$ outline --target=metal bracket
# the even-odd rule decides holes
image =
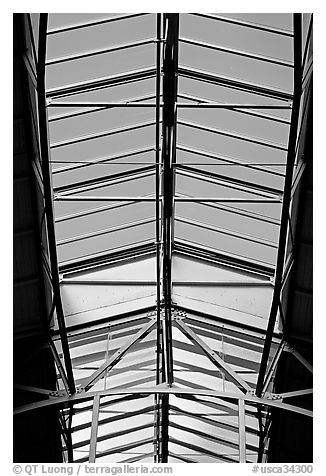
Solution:
[[[54,391],[49,393],[49,397],[64,397],[68,395],[69,395],[71,394],[64,391]]]
[[[176,310],[175,307],[172,311],[172,320],[182,319],[187,318],[187,312],[179,309],[177,308]]]
[[[282,400],[282,396],[281,394],[277,394],[268,392],[265,392],[264,397],[265,398],[271,400]]]
[[[283,350],[290,353],[294,353],[295,349],[294,346],[293,346],[287,342],[285,342],[283,348]]]

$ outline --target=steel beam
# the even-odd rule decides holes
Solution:
[[[161,408],[159,440],[159,454],[158,463],[167,463],[168,461],[169,425],[169,394],[160,395],[160,404]]]
[[[68,62],[82,59],[90,57],[97,56],[104,54],[123,50],[141,46],[144,46],[155,43],[155,40],[151,39],[144,39],[146,40],[137,41],[129,43],[118,45],[103,49],[99,49],[91,51],[87,51],[83,53],[72,55],[56,58],[50,59],[46,62],[46,66],[51,66]]]
[[[169,451],[169,456],[170,456],[181,461],[185,463],[196,463],[198,462],[194,460],[184,456],[184,455],[174,453],[174,452]]]
[[[122,208],[126,206],[132,205],[134,203],[138,203],[136,202],[128,202],[130,203],[123,202],[121,203],[117,202],[119,203],[98,207],[84,210],[73,213],[67,215],[59,216],[55,219],[55,223],[63,222],[83,217],[103,212],[109,210]]]
[[[195,80],[197,80],[219,85],[228,88],[243,91],[277,100],[286,101],[292,101],[293,97],[290,93],[280,90],[267,88],[258,84],[240,81],[230,77],[223,76],[219,76],[199,70],[182,66],[180,66],[178,70],[179,76]]]
[[[152,121],[148,121],[143,123],[139,124],[130,125],[116,129],[102,132],[99,132],[80,137],[70,139],[56,142],[50,145],[51,149],[59,148],[81,143],[84,142],[98,139],[111,136],[117,134],[128,132],[154,126],[156,123]]]
[[[282,280],[287,238],[289,209],[291,201],[291,195],[293,168],[296,156],[295,152],[301,99],[302,77],[302,69],[301,65],[302,55],[301,32],[302,34],[301,21],[301,14],[297,13],[293,15],[294,31],[294,96],[288,147],[286,174],[284,188],[278,251],[275,278],[274,290],[267,327],[265,344],[263,350],[258,378],[256,391],[258,396],[261,396],[263,390],[266,371],[270,352],[272,337],[277,315],[282,287]]]
[[[112,227],[81,235],[79,235],[57,241],[57,246],[60,246],[68,244],[73,243],[87,239],[89,239],[103,235],[107,235],[111,233],[118,232],[124,230],[129,229],[148,224],[153,223],[156,221],[152,218],[146,218],[146,219],[135,221],[137,222],[132,222],[125,224]]]
[[[61,102],[49,103],[47,107],[70,108],[76,107],[81,108],[91,108],[95,107],[100,109],[117,108],[155,108],[157,107],[155,103],[127,102],[111,102],[95,101],[85,102],[87,101],[80,102],[76,101],[72,102]],[[163,107],[163,104],[159,104],[158,107]]]
[[[110,17],[103,19],[95,20],[83,23],[56,28],[49,29],[47,32],[47,35],[51,35],[55,34],[69,32],[67,31],[77,30],[94,26],[101,25],[118,21],[125,20],[146,15],[149,15],[145,13],[138,13],[136,14],[127,14],[114,17]]]
[[[235,463],[236,462],[234,459],[227,456],[223,454],[223,455],[200,446],[194,444],[183,440],[181,441],[180,441],[175,438],[171,437],[170,439],[171,443],[176,444],[189,449],[197,453],[197,454],[206,455],[216,459],[220,459],[227,462],[231,462]]]
[[[313,393],[313,388],[309,388],[311,389],[306,389],[288,392],[282,393],[279,395],[282,400],[288,398],[298,397],[306,395],[312,395]]]
[[[251,281],[247,280],[239,281],[223,281],[201,280],[172,280],[172,286],[188,286],[186,287],[199,286],[244,287],[272,287],[273,283],[270,281]],[[142,286],[146,285],[153,286],[157,284],[157,280],[143,279],[134,280],[122,279],[124,280],[88,279],[63,278],[59,281],[61,285],[96,285],[119,286],[123,285],[130,286]]]
[[[187,109],[236,109],[281,110],[290,110],[292,105],[268,105],[256,104],[222,103],[214,102],[198,98],[193,98],[190,96],[179,94],[178,97],[185,98],[195,101],[195,103],[188,103],[176,102],[175,106],[178,108]],[[155,103],[151,103],[143,102],[145,103],[131,101],[125,102],[114,102],[92,101],[75,101],[53,102],[52,101],[47,103],[47,108],[72,108],[76,107],[81,108],[98,108],[98,110],[112,108],[156,108],[158,106]],[[283,121],[276,117],[272,116],[258,116],[264,118],[278,121],[290,124],[288,121]],[[55,115],[54,117],[49,119],[49,123],[58,120]],[[144,96],[143,100],[153,98],[156,96]],[[63,116],[61,118],[74,117],[75,114]],[[164,103],[159,103],[158,107],[163,107]]]
[[[237,232],[227,229],[200,222],[193,220],[187,219],[179,216],[175,218],[175,221],[178,222],[208,230],[217,233],[223,234],[229,236],[246,241],[251,242],[273,248],[277,248],[277,244],[251,235],[244,234],[240,234]]]
[[[213,50],[228,54],[230,54],[264,62],[280,66],[292,68],[294,67],[292,63],[288,61],[279,59],[250,53],[246,51],[233,49],[220,46],[187,38],[180,38],[179,41],[181,43]]]
[[[100,201],[109,202],[135,202],[133,203],[140,202],[155,202],[157,198],[153,197],[144,197],[140,196],[136,197],[129,197],[123,196],[125,197],[109,196],[93,196],[59,195],[55,195],[53,199],[55,201],[94,201],[102,202]],[[161,196],[159,200],[162,200]]]
[[[190,100],[195,102],[191,103],[186,103],[179,107],[187,108],[191,107],[195,108],[197,107],[201,108],[220,109],[218,108],[229,110],[232,112],[243,114],[278,123],[288,125],[290,125],[290,121],[289,121],[278,116],[262,113],[257,111],[266,109],[267,110],[291,110],[292,107],[290,103],[282,106],[278,106],[266,105],[266,108],[262,105],[255,104],[249,104],[247,109],[245,104],[232,104],[212,102],[199,97],[192,96],[183,94],[179,94],[178,97]]]
[[[101,451],[98,456],[102,458],[102,457],[111,455],[117,453],[119,454],[129,450],[149,443],[153,443],[153,439],[151,438],[147,438],[141,440],[126,444],[116,447],[114,447],[104,451]],[[86,462],[88,461],[88,457],[82,457],[84,458],[77,459],[76,458],[75,463],[81,463]]]
[[[154,78],[156,74],[155,68],[146,68],[116,75],[109,76],[93,80],[76,83],[61,87],[50,89],[46,91],[46,98],[58,98],[65,97],[106,88],[119,85],[128,84],[132,82]]]
[[[215,436],[213,433],[209,433],[198,430],[198,428],[194,427],[186,427],[174,422],[170,422],[171,427],[191,434],[195,434],[197,437],[202,438],[209,441],[229,447],[237,450],[238,446],[237,442],[228,438],[219,436]],[[216,430],[220,422],[216,421],[215,420],[214,425]],[[251,450],[256,452],[257,448],[251,445]],[[239,430],[238,426],[235,430]],[[244,460],[240,462],[245,462]],[[240,405],[241,407],[241,402]]]
[[[245,401],[243,400],[239,400],[238,403],[238,421],[239,429],[238,427],[239,434],[239,463],[246,463],[246,438],[245,417]]]
[[[216,173],[199,170],[190,166],[183,166],[175,163],[175,167],[179,175],[183,175],[188,177],[223,186],[232,189],[268,198],[279,198],[283,190],[265,186],[255,183],[227,176],[226,174],[222,175]]]
[[[146,324],[134,335],[118,350],[103,364],[101,365],[99,369],[90,376],[86,381],[83,387],[83,391],[86,392],[99,380],[100,380],[105,373],[114,367],[134,344],[138,341],[143,338],[151,331],[155,324],[155,321],[151,321]]]
[[[269,223],[276,226],[279,226],[280,222],[276,219],[252,212],[247,212],[249,211],[239,208],[235,208],[231,206],[225,205],[220,205],[205,203],[203,203],[202,206],[207,207],[215,208],[226,212],[229,213],[242,216],[258,221]]]
[[[213,128],[202,125],[196,123],[192,123],[183,120],[179,120],[177,124],[181,125],[198,130],[215,134],[242,141],[247,142],[266,147],[274,149],[283,151],[287,151],[287,147],[280,144],[274,143],[267,141],[261,140],[253,137],[236,134],[232,132],[225,130]]]
[[[173,382],[172,330],[171,315],[171,298],[172,292],[171,271],[172,249],[173,225],[173,206],[174,172],[172,164],[175,159],[176,119],[177,83],[178,55],[179,14],[165,14],[166,36],[164,47],[163,62],[163,101],[164,105],[163,110],[162,130],[163,140],[162,145],[163,181],[163,237],[163,289],[165,314],[164,325],[164,339],[166,366],[166,380],[170,386]]]
[[[161,241],[161,220],[160,216],[161,204],[160,200],[161,188],[161,180],[160,139],[161,134],[160,129],[160,108],[161,86],[161,14],[157,12],[157,21],[156,25],[157,33],[156,56],[156,107],[155,116],[156,120],[155,141],[155,163],[157,167],[155,174],[155,196],[156,200],[155,205],[155,218],[156,224],[155,228],[156,242],[156,307],[157,305],[156,318],[157,325],[156,332],[156,384],[159,385],[162,381],[161,357],[162,347],[161,311],[161,267],[160,265],[162,252]],[[157,407],[157,419],[156,423],[158,432],[159,422],[159,410]]]
[[[28,392],[33,393],[39,394],[40,395],[44,395],[48,397],[52,395],[50,394],[53,394],[54,390],[50,390],[23,384],[14,383],[13,386],[13,388],[19,390]]]
[[[261,275],[259,276],[270,277],[274,272],[274,266],[264,262],[252,259],[248,259],[248,257],[225,252],[226,251],[221,252],[215,248],[204,246],[201,244],[192,242],[178,238],[175,244],[175,250],[179,253],[197,258],[200,258],[208,262],[215,264],[222,264],[223,266],[227,266],[233,269],[239,270]]]
[[[89,458],[89,463],[95,463],[96,461],[96,452],[97,440],[98,426],[99,416],[100,396],[96,395],[93,400],[92,418],[91,429],[90,441]]]
[[[284,340],[282,339],[274,356],[266,373],[266,377],[264,383],[263,390],[264,394],[267,390],[270,382],[276,369],[280,358],[284,349]]]
[[[156,197],[140,196],[136,197],[116,196],[94,196],[62,195],[55,195],[53,199],[55,201],[95,201],[102,202],[100,201],[109,202],[156,202]],[[218,197],[174,197],[174,202],[191,202],[224,203],[282,203],[282,197],[276,198],[262,198],[248,199],[240,198]],[[164,199],[160,196],[160,200]]]
[[[241,391],[245,392],[251,392],[252,389],[250,385],[242,379],[240,375],[236,374],[218,355],[218,354],[211,349],[191,328],[180,319],[176,319],[175,322],[183,334],[187,336],[189,339],[197,344],[207,356],[218,368],[223,370],[229,378]]]
[[[208,413],[197,413],[190,411],[188,411],[173,405],[170,405],[170,410],[176,413],[171,413],[171,416],[175,417],[176,415],[184,416],[196,419],[202,423],[210,425],[216,428],[218,423],[219,428],[234,432],[238,432],[238,425],[227,423],[223,421],[219,421],[216,419],[211,419],[206,416],[214,416],[218,417],[221,416],[221,413],[212,412]],[[258,435],[258,431],[255,427],[246,426],[246,432],[247,432],[253,435]],[[231,439],[229,443],[232,443]]]
[[[252,163],[248,162],[238,159],[217,155],[181,145],[177,145],[177,149],[191,154],[201,156],[199,157],[204,157],[218,161],[219,165],[223,165],[244,167],[263,172],[268,173],[273,175],[284,176],[284,174],[276,170],[262,168],[267,165],[263,163]],[[285,168],[286,164],[280,164],[274,163],[270,165],[277,166],[281,166]],[[203,165],[201,162],[197,165]],[[215,165],[213,164],[206,164],[209,165]]]
[[[276,198],[260,198],[250,199],[240,198],[218,197],[183,197],[179,196],[174,198],[174,202],[210,202],[215,203],[213,202],[224,203],[282,203],[282,197]]]
[[[294,347],[287,343],[285,343],[284,347],[284,351],[291,353],[310,373],[313,373],[313,366],[297,351]]]
[[[140,414],[147,414],[153,411],[154,406],[149,406],[141,409],[141,413],[139,410],[130,411],[115,415],[107,418],[103,418],[98,422],[98,426],[105,425],[119,421],[136,416]],[[87,429],[91,426],[91,422],[85,422],[87,423],[80,424],[72,428],[72,431],[75,432]],[[93,408],[86,407],[88,408],[81,408],[81,412],[88,411]],[[106,411],[102,409],[101,405],[99,410],[100,414]],[[110,404],[106,402],[106,406]],[[109,414],[111,410],[107,410]]]
[[[68,166],[52,170],[52,175],[61,174],[59,173],[69,172],[81,168],[93,166],[93,165],[106,164],[110,165],[114,161],[139,155],[144,153],[152,152],[155,150],[154,147],[148,147],[140,149],[129,151],[121,154],[91,159],[83,161],[59,161],[51,160],[50,163],[64,163]],[[120,164],[124,166],[125,162],[122,162]]]
[[[128,430],[124,429],[102,435],[97,437],[97,442],[106,441],[122,436],[124,436],[128,433],[130,432],[134,432],[150,428],[154,425],[150,422],[151,423],[147,423],[137,426],[128,428]],[[73,447],[75,449],[81,448],[81,447],[85,446],[90,443],[92,444],[92,440],[87,439],[85,440],[79,441],[74,444]],[[141,412],[138,412],[137,415],[141,415]],[[91,462],[96,462],[94,461],[88,461]]]
[[[149,176],[154,175],[155,171],[154,164],[149,166],[138,168],[134,170],[129,170],[119,173],[107,175],[102,175],[101,177],[95,178],[60,186],[54,188],[54,193],[58,195],[63,196],[66,194],[70,195],[87,192],[93,190],[100,188],[106,187],[129,181],[145,178]]]
[[[47,226],[49,250],[51,266],[51,272],[53,292],[53,300],[56,306],[57,318],[60,334],[65,365],[70,392],[75,393],[75,385],[71,362],[69,346],[66,329],[65,320],[60,290],[57,257],[52,199],[52,190],[49,161],[48,137],[46,104],[45,83],[45,69],[46,47],[46,35],[48,20],[48,14],[40,14],[39,31],[38,57],[37,74],[38,112],[41,154],[42,158],[42,166],[45,206],[47,221]]]
[[[87,107],[85,111],[84,107],[80,110],[68,113],[63,114],[59,114],[49,117],[48,121],[49,123],[58,121],[90,114],[103,111],[109,109],[119,106],[114,106],[115,103],[106,103],[110,105],[102,106]],[[147,95],[142,97],[134,98],[129,101],[129,100],[124,103],[118,103],[120,108],[120,104],[138,104],[138,101],[142,101],[151,99],[155,99],[155,95]],[[49,98],[47,101],[47,107],[49,108],[54,107],[55,109],[57,103],[53,103],[53,99]],[[79,103],[71,102],[71,107]],[[58,103],[61,104],[67,104],[65,103]],[[58,107],[64,107],[63,105]],[[128,107],[127,105],[122,107]],[[141,107],[140,105],[135,107]]]
[[[284,411],[291,411],[307,417],[313,417],[313,412],[297,406],[284,403],[276,400],[264,398],[242,393],[233,393],[202,389],[181,388],[174,386],[168,387],[158,386],[156,387],[143,387],[121,388],[112,389],[90,392],[78,392],[72,395],[62,396],[21,406],[14,409],[14,415],[18,415],[28,411],[33,411],[52,406],[61,406],[70,403],[80,403],[88,400],[92,400],[95,395],[102,397],[121,395],[141,395],[143,396],[165,394],[199,396],[215,397],[219,399],[236,400],[234,401],[243,400],[252,404],[258,403]]]
[[[290,31],[273,27],[268,26],[254,23],[219,15],[196,13],[191,14],[191,15],[205,18],[236,25],[247,28],[266,32],[278,35],[285,36],[290,38],[293,37],[293,33]]]

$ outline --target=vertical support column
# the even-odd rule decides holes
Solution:
[[[246,463],[246,440],[245,419],[245,402],[243,399],[239,399],[238,402],[238,416],[239,438],[239,462],[242,463]]]
[[[161,266],[162,250],[161,235],[162,225],[160,220],[161,210],[160,194],[161,192],[161,177],[162,169],[160,157],[160,105],[161,99],[160,97],[161,89],[161,20],[162,14],[157,12],[157,32],[156,55],[156,126],[155,149],[156,177],[156,242],[156,278],[157,294],[156,292],[157,318],[156,349],[156,385],[162,383],[164,361],[163,356],[163,338],[161,320]],[[154,396],[155,407],[154,418],[154,463],[160,462],[161,416],[161,406],[160,395],[156,394]]]
[[[161,241],[160,210],[160,190],[161,186],[160,182],[161,173],[160,150],[160,95],[161,83],[160,79],[161,75],[161,14],[157,13],[157,19],[156,70],[156,136],[155,151],[156,173],[156,281],[157,291],[156,295],[157,307],[157,320],[156,365],[156,384],[162,383],[160,374],[161,368],[161,342],[162,338],[161,325],[161,248],[162,250]]]
[[[296,12],[293,16],[294,38],[293,47],[294,45],[294,84],[293,103],[287,155],[287,160],[282,209],[280,230],[274,289],[273,296],[266,333],[266,335],[258,377],[256,394],[260,397],[263,391],[265,376],[271,348],[272,338],[277,315],[282,287],[282,283],[284,264],[284,260],[288,230],[288,219],[291,201],[291,195],[293,171],[296,155],[296,145],[302,86],[302,68],[301,64],[302,58],[302,37],[301,14]]]
[[[163,328],[161,332],[159,290],[157,289],[157,303],[158,308],[157,319],[158,323],[157,340],[158,351],[162,351],[161,357],[157,353],[157,384],[165,382],[171,386],[173,382],[172,324],[171,306],[172,284],[171,268],[172,258],[173,212],[174,180],[173,161],[175,161],[176,137],[177,63],[179,19],[179,14],[164,14],[164,21],[163,21],[165,40],[163,56],[163,97],[162,132],[162,157],[160,166],[158,155],[156,155],[156,197],[159,197],[161,165],[163,166],[162,187],[163,199],[161,213],[161,237],[159,233],[159,204],[157,198],[156,219],[156,238],[158,243],[160,236],[162,243],[162,248],[157,243],[157,284],[160,277],[159,270],[161,256],[158,249],[162,249],[162,270],[164,310]],[[159,463],[168,463],[169,415],[169,395],[158,395],[156,402],[157,407],[156,426],[156,451],[155,460]],[[157,49],[157,80],[156,103],[156,154],[158,154],[159,138],[159,94],[160,55]],[[158,41],[161,26],[159,13],[157,23]],[[159,369],[163,369],[160,376]]]
[[[165,312],[164,327],[164,337],[166,365],[166,374],[165,378],[168,384],[172,386],[173,380],[172,330],[171,305],[172,284],[171,273],[172,249],[172,225],[173,219],[172,215],[173,205],[173,171],[172,160],[175,155],[176,111],[176,87],[177,53],[179,14],[166,14],[166,40],[164,49],[163,68],[164,77],[163,78],[163,129],[162,160],[164,168],[163,175],[163,202],[164,200],[163,219],[163,287]]]
[[[52,202],[52,188],[50,172],[49,155],[48,134],[46,100],[45,85],[46,38],[48,17],[48,14],[40,14],[38,59],[37,74],[38,107],[41,155],[42,161],[42,168],[44,191],[44,198],[47,223],[49,250],[51,265],[51,271],[53,291],[53,299],[56,307],[57,317],[68,382],[70,392],[74,394],[76,390],[74,379],[65,322],[60,290],[57,255],[55,235],[53,207]]]
[[[92,420],[91,427],[90,446],[89,459],[89,463],[95,463],[96,459],[96,450],[97,442],[98,424],[99,412],[100,400],[100,396],[96,395],[94,398],[93,403]]]
[[[163,394],[160,399],[161,401],[161,426],[160,439],[159,443],[160,443],[160,452],[159,463],[168,463],[168,455],[169,425],[169,394]]]

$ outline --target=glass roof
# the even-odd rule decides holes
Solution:
[[[180,14],[176,163],[174,167],[175,178],[174,241],[191,244],[271,268],[275,267],[290,122],[293,84],[292,18],[291,14],[226,14],[220,15]],[[157,45],[156,14],[49,14],[46,79],[58,257],[61,264],[85,257],[139,243],[155,243],[155,137],[156,51]],[[101,106],[101,103],[128,103],[147,103],[149,107],[133,107]],[[100,103],[86,107],[80,103]],[[215,107],[227,104],[227,108]]]

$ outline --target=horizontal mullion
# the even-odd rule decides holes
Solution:
[[[186,165],[189,166],[193,165],[214,166],[224,166],[222,167],[233,166],[240,167],[245,165],[234,163],[220,163],[198,162],[178,162],[177,164],[173,162],[172,166]],[[273,166],[282,167],[286,167],[286,164],[273,163],[267,162],[269,163],[264,164],[263,163],[264,167],[275,167]],[[262,164],[258,162],[248,162],[247,165],[250,166],[259,166]],[[139,164],[143,164],[147,162],[145,162],[139,162]],[[282,173],[277,175],[284,177]],[[124,162],[120,165],[126,163],[128,164],[128,162]],[[135,162],[130,162],[129,164],[133,164]],[[264,168],[261,171],[265,172]],[[157,165],[163,165],[161,164],[154,164]],[[57,163],[61,163],[63,162],[59,162]],[[296,167],[296,165],[293,166]],[[76,162],[71,162],[74,163]]]
[[[257,30],[264,31],[275,34],[292,38],[294,36],[292,32],[287,30],[267,26],[267,25],[258,24],[241,20],[231,18],[218,15],[206,14],[198,13],[194,13],[190,15],[192,15],[227,23],[233,24],[244,27]]]
[[[143,46],[155,43],[155,39],[146,39],[131,43],[127,43],[106,48],[105,49],[101,49],[89,51],[83,53],[56,58],[46,61],[46,66],[51,66],[57,64],[61,64],[67,62],[73,61],[95,56],[132,48],[136,47]]]
[[[199,456],[207,455],[215,459],[230,462],[237,462],[235,459],[221,454],[216,453],[216,451],[211,451],[203,447],[194,444],[183,440],[181,441],[178,440],[173,437],[170,437],[169,440],[170,442],[175,444],[189,449],[193,451]]]
[[[218,156],[214,154],[203,151],[196,149],[190,148],[182,145],[178,145],[175,147],[179,150],[193,154],[221,161],[226,163],[220,165],[234,165],[246,167],[266,173],[283,177],[285,175],[276,170],[268,170],[262,169],[260,165],[264,166],[266,164],[259,164],[254,165],[241,160],[242,159],[235,159],[223,156]],[[286,164],[272,164],[275,165],[286,166]]]
[[[47,35],[51,35],[80,29],[99,25],[133,18],[141,16],[148,15],[149,14],[143,13],[139,13],[135,14],[128,14],[115,17],[111,17],[103,19],[96,20],[85,23],[82,23],[68,26],[49,29],[47,32]]]
[[[116,174],[112,174],[89,180],[81,182],[71,183],[67,185],[56,187],[53,190],[55,194],[59,194],[61,196],[67,194],[83,193],[97,188],[101,188],[119,183],[121,183],[140,178],[146,177],[154,173],[155,167],[153,166],[147,166],[133,170],[128,170],[128,171]]]
[[[151,218],[146,218],[146,219],[135,221],[137,222],[132,222],[125,224],[112,227],[81,235],[57,241],[57,246],[65,245],[71,243],[84,240],[89,239],[103,235],[106,235],[111,233],[120,231],[131,228],[155,222],[155,219]]]
[[[202,203],[201,206],[206,207],[214,208],[217,209],[230,213],[246,217],[255,220],[268,223],[279,227],[280,225],[280,221],[269,217],[252,212],[247,211],[240,208],[235,208],[231,206],[227,205],[219,205],[206,203]]]
[[[182,43],[191,45],[201,47],[218,51],[229,54],[233,54],[233,55],[245,57],[250,59],[257,60],[270,63],[281,66],[293,68],[295,66],[291,62],[283,60],[276,58],[268,57],[251,53],[241,50],[232,49],[204,42],[197,41],[187,38],[179,38],[179,42]]]
[[[236,254],[225,251],[218,248],[209,247],[198,242],[194,241],[190,242],[181,238],[176,238],[176,244],[193,249],[200,249],[201,252],[205,252],[211,254],[218,255],[219,259],[229,260],[234,263],[240,261],[239,266],[252,266],[262,268],[267,271],[266,272],[270,273],[275,271],[275,265],[271,263],[258,260],[240,254]]]
[[[90,201],[121,202],[155,202],[157,198],[153,197],[144,197],[140,196],[128,197],[122,196],[124,197],[110,196],[79,196],[71,195],[73,196],[63,195],[65,196],[58,195],[54,195],[54,201]],[[162,196],[158,199],[162,200]]]
[[[231,89],[235,89],[267,97],[278,100],[287,101],[293,101],[293,95],[285,91],[270,88],[253,83],[246,82],[229,77],[217,75],[204,71],[191,68],[180,65],[178,69],[178,74],[179,76],[211,83],[220,85]]]
[[[106,435],[97,436],[96,441],[99,442],[104,441],[115,438],[125,435],[130,432],[135,432],[141,430],[147,429],[153,427],[153,422],[149,422],[151,423],[148,423],[133,427],[130,427],[127,429],[116,431],[112,433],[104,434]],[[73,442],[73,447],[74,451],[76,449],[90,444],[90,439],[86,439],[88,440],[84,440],[74,443]],[[98,451],[96,456],[100,456],[100,452]],[[100,419],[99,422],[97,423],[100,423]]]
[[[57,148],[71,145],[79,143],[109,136],[121,133],[127,132],[153,126],[157,123],[154,121],[145,122],[140,124],[132,125],[112,130],[96,133],[85,136],[75,138],[68,140],[60,141],[49,145],[52,150],[53,149]]]
[[[291,104],[283,105],[269,105],[247,104],[230,104],[213,102],[197,97],[188,95],[180,94],[177,96],[184,99],[190,100],[195,102],[195,104],[190,104],[184,105],[181,107],[217,108],[226,109],[230,109],[231,111],[260,118],[271,121],[288,125],[290,125],[290,121],[279,117],[268,114],[261,113],[256,111],[261,109],[266,110],[291,110],[292,108]]]
[[[76,219],[102,212],[109,210],[116,209],[131,205],[136,203],[138,202],[131,202],[127,203],[117,202],[116,204],[89,209],[69,214],[70,215],[64,215],[60,217],[56,217],[55,219],[55,223],[63,222],[64,221],[68,221],[72,219]]]
[[[247,142],[252,143],[266,147],[275,149],[283,151],[287,151],[287,147],[277,144],[266,141],[263,141],[258,139],[229,132],[230,131],[212,128],[198,124],[192,123],[186,121],[178,120],[178,124],[188,127],[194,128],[200,130],[220,135]]]
[[[175,197],[174,200],[176,202],[200,202],[243,203],[281,203],[282,201],[281,197],[273,199],[274,198],[262,198],[248,199],[240,198],[218,197]],[[131,197],[95,196],[87,196],[63,195],[65,196],[58,195],[54,195],[54,201],[112,201],[129,202],[155,202],[157,198],[153,197],[143,197],[139,196],[135,197]],[[159,197],[160,202],[164,197]]]
[[[278,244],[262,239],[249,235],[241,233],[237,233],[231,230],[227,229],[206,224],[206,223],[199,222],[181,217],[175,217],[175,221],[189,225],[194,226],[214,232],[223,234],[234,237],[241,240],[248,241],[269,247],[276,249],[278,248]]]
[[[156,76],[156,68],[146,68],[119,74],[81,82],[55,88],[47,89],[46,94],[46,98],[55,98],[64,97],[105,88],[117,85],[153,78]]]
[[[237,108],[242,109],[266,109],[287,110],[291,109],[291,105],[283,106],[264,105],[254,104],[225,103],[211,102],[195,98],[184,96],[186,95],[178,95],[182,97],[196,101],[202,101],[197,103],[188,103],[176,102],[176,108],[191,108],[198,109],[203,108],[226,109],[233,109]],[[52,102],[47,104],[47,107],[70,108],[76,107],[81,108],[100,108],[100,109],[125,107],[130,108],[155,108],[157,107],[155,103],[118,102],[88,101],[79,102],[77,101],[70,102],[66,101],[64,102]],[[277,120],[279,119],[274,116],[266,116],[262,115],[258,117],[271,118]],[[158,107],[163,107],[164,103],[160,103]],[[154,99],[154,96],[149,97]]]
[[[52,103],[47,106],[50,107],[66,107],[70,108],[74,107],[85,108],[90,108],[94,107],[103,109],[112,108],[122,107],[133,108],[149,108],[156,107],[156,103],[143,103],[121,102],[98,102],[92,101],[94,102],[64,102]],[[160,104],[160,107],[163,107],[163,104]]]
[[[151,443],[152,445],[154,441],[153,438],[146,438],[148,439],[143,439],[138,441],[112,448],[112,446],[109,450],[101,451],[98,450],[96,453],[96,459],[106,456],[113,455],[111,454],[117,453],[119,454],[125,451],[136,448],[136,447]],[[89,458],[87,456],[79,459],[75,459],[74,462],[77,463],[87,462]]]
[[[107,106],[93,106],[95,107],[90,106],[86,108],[86,110],[82,109],[82,110],[64,114],[58,114],[47,119],[49,123],[61,120],[69,119],[74,117],[78,117],[83,115],[87,115],[108,109],[116,107],[111,102],[110,106],[106,105]],[[155,95],[148,95],[137,98],[131,99],[130,102],[132,105],[139,101],[147,100],[151,99],[155,99]],[[64,107],[63,104],[65,103],[61,103],[61,105],[57,106],[58,103],[53,102],[50,98],[47,102],[47,108],[54,107]],[[74,107],[74,105],[78,103],[72,102],[70,107]],[[125,104],[129,103],[127,100]]]
[[[65,260],[59,263],[59,269],[62,270],[67,271],[67,269],[71,270],[72,267],[78,267],[85,266],[89,269],[89,264],[90,262],[92,267],[94,263],[101,262],[118,263],[126,259],[126,256],[122,256],[124,252],[128,257],[127,259],[134,256],[135,249],[142,247],[143,248],[150,248],[151,252],[155,250],[155,242],[154,238],[152,239],[139,241],[132,244],[133,245],[128,244],[123,246],[110,248],[105,249],[97,253],[89,253],[82,255],[76,257],[72,259]],[[114,259],[110,260],[110,259],[114,254]],[[144,254],[147,252],[145,249]]]
[[[95,159],[91,159],[87,161],[59,161],[51,160],[50,163],[57,163],[76,164],[69,167],[65,167],[56,169],[52,171],[52,175],[54,175],[65,172],[70,172],[70,171],[94,165],[105,164],[110,165],[111,161],[142,154],[145,153],[155,151],[155,147],[150,147],[146,148],[133,151],[126,152],[126,153],[113,156],[109,157]],[[126,162],[122,162],[120,165],[126,164]],[[137,164],[143,163],[142,161]],[[131,165],[134,162],[130,162]]]
[[[273,199],[274,198],[262,198],[248,199],[240,198],[218,197],[175,197],[174,200],[176,202],[196,202],[241,203],[281,203],[282,201],[281,197]],[[155,202],[157,198],[153,197],[143,197],[139,196],[135,197],[131,197],[95,196],[79,196],[71,195],[73,196],[63,195],[65,196],[58,195],[54,195],[54,201],[104,201],[111,202],[109,201],[132,202]],[[159,197],[160,202],[164,197]]]
[[[278,197],[282,194],[282,190],[276,189],[245,181],[223,175],[218,174],[210,172],[200,171],[197,169],[190,166],[185,166],[176,164],[177,172],[178,174],[190,177],[195,179],[212,183],[233,189],[250,194],[262,196],[266,198],[273,198]]]

